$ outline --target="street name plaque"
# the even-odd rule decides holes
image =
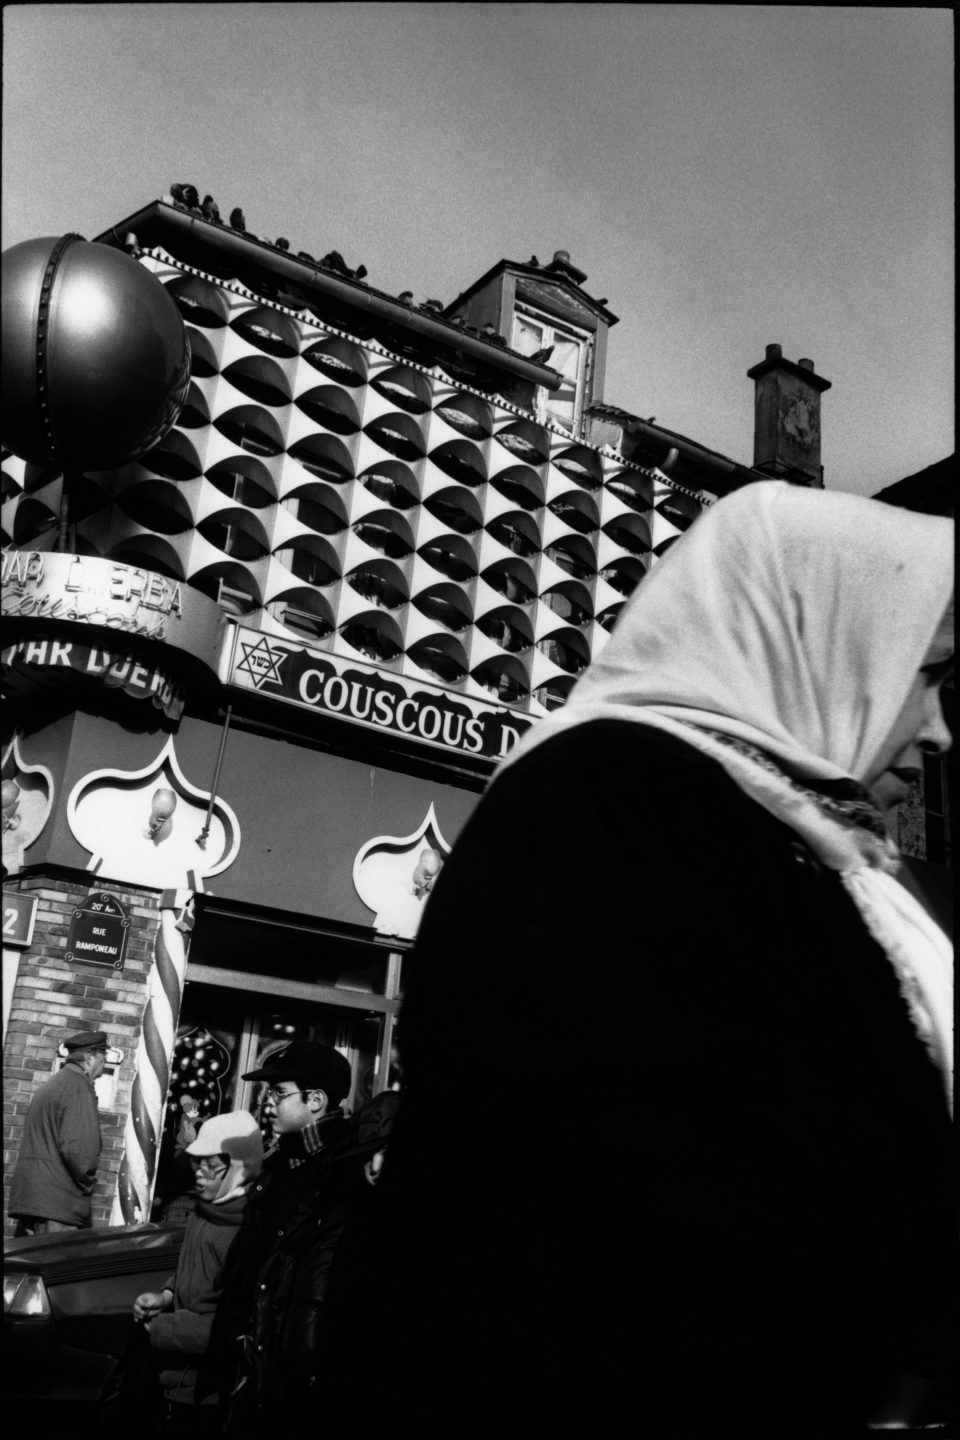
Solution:
[[[130,922],[121,904],[111,895],[101,892],[94,892],[73,912],[65,957],[68,962],[103,966],[117,970],[123,970],[125,948]]]

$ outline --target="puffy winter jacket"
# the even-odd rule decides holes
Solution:
[[[247,1197],[242,1194],[221,1204],[198,1201],[195,1212],[188,1221],[177,1271],[164,1285],[174,1294],[173,1309],[156,1317],[149,1325],[150,1344],[157,1352],[161,1384],[168,1398],[180,1403],[194,1403],[198,1366],[208,1347],[214,1316],[223,1289],[222,1272],[229,1249],[239,1232]],[[217,1397],[209,1395],[204,1403],[213,1403]]]
[[[306,1156],[298,1146],[299,1136],[288,1136],[265,1162],[263,1172],[252,1188],[242,1228],[228,1265],[225,1291],[211,1341],[210,1370],[201,1392],[217,1386],[228,1406],[226,1433],[246,1433],[247,1428],[297,1414],[315,1396],[323,1366],[326,1291],[332,1263],[354,1195],[365,1186],[362,1158],[347,1154],[351,1139],[350,1124],[337,1112],[315,1127],[323,1138],[323,1149]]]

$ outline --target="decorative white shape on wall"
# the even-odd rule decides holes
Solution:
[[[46,824],[53,806],[53,779],[50,770],[43,765],[26,763],[19,748],[19,734],[15,735],[3,753],[1,769],[2,779],[2,859],[7,875],[17,874],[24,862],[24,852],[36,841]]]
[[[182,772],[176,755],[174,739],[170,736],[156,759],[139,771],[104,769],[91,772],[75,785],[67,805],[67,821],[77,841],[92,854],[88,870],[117,881],[163,889],[203,890],[203,881],[229,868],[240,849],[240,827],[235,812],[221,797],[215,799],[206,836],[202,840],[211,794],[191,784]]]
[[[371,839],[357,852],[353,869],[354,886],[363,904],[375,912],[374,926],[379,934],[410,939],[416,935],[427,896],[444,857],[451,852],[441,833],[432,802],[424,820],[415,832],[405,837],[381,836]]]

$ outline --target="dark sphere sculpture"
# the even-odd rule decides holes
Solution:
[[[109,469],[136,458],[157,443],[176,421],[186,397],[190,378],[190,352],[185,326],[175,302],[151,273],[124,252],[69,234],[59,238],[38,238],[12,246],[2,256],[2,444],[22,459],[38,464],[55,464],[65,470]]]

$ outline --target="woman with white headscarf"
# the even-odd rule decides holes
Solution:
[[[400,1024],[407,1091],[383,1177],[380,1239],[369,1258],[402,1322],[389,1390],[393,1413],[447,1422],[571,1426],[582,1434],[834,1436],[895,1413],[897,1391],[934,1384],[951,1370],[951,1269],[954,1205],[950,1118],[952,969],[946,937],[897,879],[898,857],[882,811],[904,797],[926,751],[948,746],[938,693],[954,648],[947,615],[952,586],[952,524],[855,497],[768,482],[741,489],[706,512],[643,582],[564,707],[536,725],[500,770],[456,845],[424,914]]]

